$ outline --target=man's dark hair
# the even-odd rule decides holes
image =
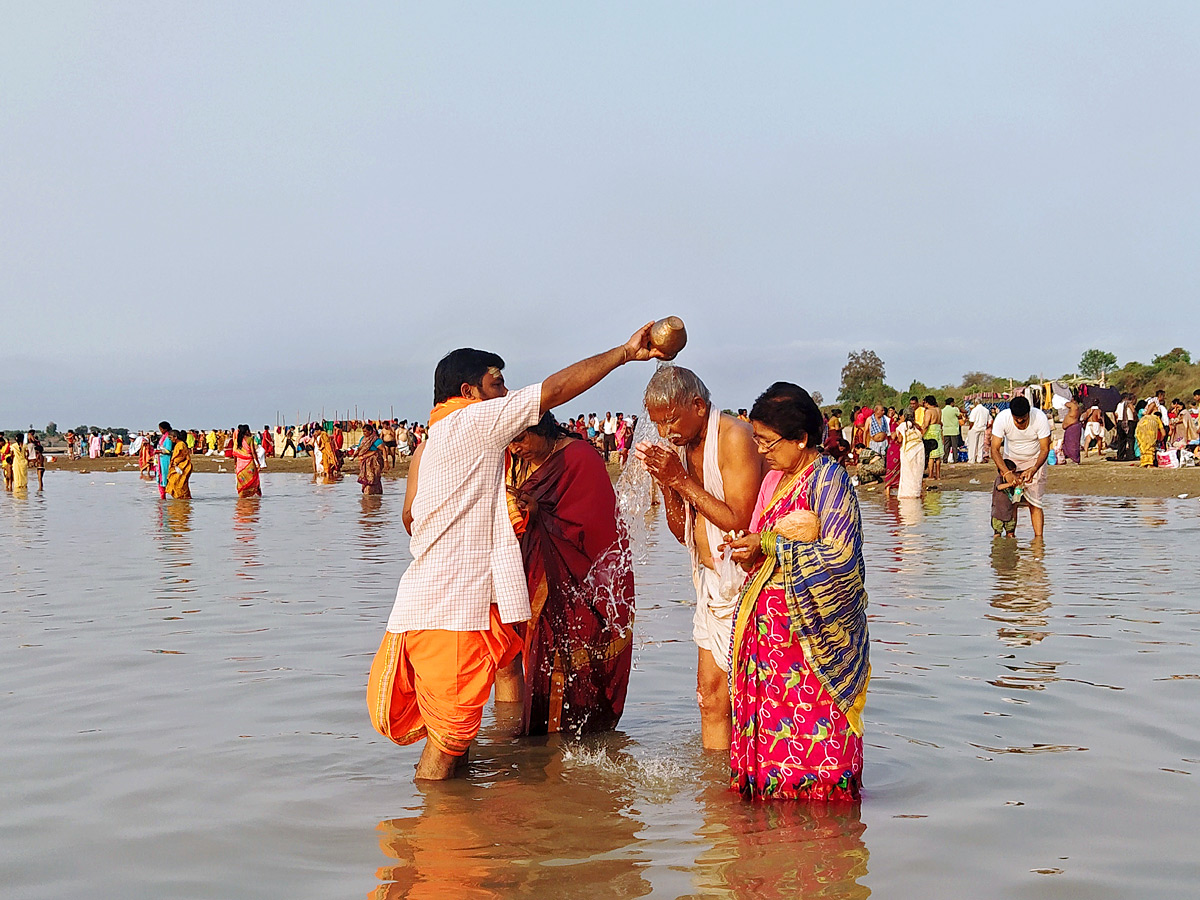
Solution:
[[[503,369],[505,364],[502,358],[495,353],[469,348],[460,348],[449,353],[441,359],[435,370],[434,383],[434,405],[460,395],[463,383],[480,388],[484,376],[490,368]]]
[[[917,395],[912,395],[914,396],[910,396],[909,401],[912,402],[919,402]]]
[[[1015,418],[1022,418],[1030,414],[1031,406],[1027,398],[1019,396],[1013,399],[1010,404],[1010,410]]]
[[[758,397],[750,410],[749,418],[772,429],[786,440],[805,440],[810,448],[819,449],[823,427],[823,422],[820,410],[808,392],[800,386],[786,382],[776,382]]]
[[[935,395],[928,395],[925,397],[925,401],[927,404],[936,405],[937,401]]]
[[[950,397],[945,400],[947,405],[954,405],[955,401],[955,399],[951,397]]]

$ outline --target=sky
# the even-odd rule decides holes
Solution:
[[[1090,346],[1143,362],[1180,344],[1197,354],[1195,315],[1200,273],[1200,3],[733,3],[127,3],[5,3],[0,15],[0,427],[102,425],[202,427],[359,413],[425,419],[437,360],[454,347],[477,346],[502,354],[510,386],[532,382],[574,361],[624,342],[640,324],[672,313],[685,319],[691,341],[677,361],[698,371],[722,407],[744,407],[772,381],[791,380],[833,399],[848,352],[870,347],[883,358],[891,385],[955,383],[973,369],[1019,377],[1070,373]],[[651,369],[630,364],[560,412],[635,410]]]

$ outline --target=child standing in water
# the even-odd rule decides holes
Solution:
[[[1010,537],[1015,535],[1016,521],[1017,517],[1015,503],[1019,502],[1023,489],[1017,485],[1017,474],[1015,462],[1006,459],[1005,463],[1007,471],[1006,475],[997,475],[993,488],[992,501],[991,524],[996,536],[1004,535]]]

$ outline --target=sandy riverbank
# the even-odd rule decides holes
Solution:
[[[1067,465],[1050,467],[1048,479],[1048,493],[1086,496],[1175,497],[1182,494],[1200,498],[1200,467],[1175,470],[1147,468],[1092,457],[1079,466]],[[941,482],[928,482],[941,490],[990,491],[995,469],[989,464],[944,465]],[[129,458],[113,458],[70,460],[60,457],[47,466],[48,471],[102,472],[137,472],[137,462]],[[307,457],[268,460],[267,472],[312,473],[312,460]],[[194,456],[193,461],[194,471],[200,473],[233,472],[232,461],[221,457]],[[384,474],[384,478],[401,478],[407,475],[409,460],[400,458],[395,469]],[[345,470],[347,476],[355,476],[358,468],[353,460],[347,460]],[[615,480],[620,471],[615,461],[609,467]],[[862,491],[880,490],[877,486],[863,486]]]
[[[1181,469],[1157,469],[1100,459],[1093,456],[1079,465],[1070,464],[1049,467],[1047,493],[1083,496],[1153,497],[1176,497],[1182,494],[1200,498],[1200,467]],[[996,469],[990,464],[961,464],[943,465],[943,475],[939,482],[927,481],[927,488],[934,486],[941,490],[991,491]],[[862,491],[881,490],[879,486],[863,486]]]

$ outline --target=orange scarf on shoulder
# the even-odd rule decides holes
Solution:
[[[434,406],[429,415],[428,426],[431,427],[435,424],[453,413],[470,405],[481,401],[473,398],[461,397],[453,397]]]

